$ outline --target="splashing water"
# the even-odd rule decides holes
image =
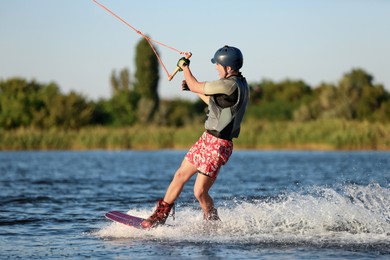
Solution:
[[[176,221],[168,218],[167,225],[150,230],[139,230],[115,223],[111,223],[97,232],[96,235],[105,238],[119,238],[172,240],[193,242],[234,243],[295,244],[323,246],[340,245],[358,245],[379,244],[390,245],[390,189],[381,187],[377,184],[371,184],[367,186],[350,185],[344,186],[339,192],[335,189],[324,187],[314,187],[307,191],[286,194],[277,197],[258,200],[229,202],[224,206],[219,206],[219,213],[222,221],[217,223],[208,223],[203,221],[202,216],[198,209],[188,206],[177,206]],[[129,214],[146,217],[150,214],[152,209],[145,210],[130,210]]]

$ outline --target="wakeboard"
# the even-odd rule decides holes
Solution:
[[[130,215],[117,211],[111,211],[107,213],[106,212],[105,217],[115,222],[130,226],[139,229],[144,229],[144,228],[141,224],[145,219]]]

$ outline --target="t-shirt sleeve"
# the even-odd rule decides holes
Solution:
[[[205,82],[204,89],[204,94],[206,95],[223,94],[230,95],[235,91],[237,87],[237,83],[233,80],[227,79],[222,79],[218,80]]]

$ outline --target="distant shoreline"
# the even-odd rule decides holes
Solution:
[[[151,126],[137,126],[122,128],[100,127],[101,126],[83,128],[79,130],[67,130],[59,129],[43,130],[27,128],[22,128],[14,130],[0,130],[0,151],[35,150],[150,150],[173,149],[188,149],[198,138],[204,130],[201,125],[197,124],[192,126],[186,126],[182,128]],[[390,123],[377,123],[336,120],[325,120],[321,121],[312,121],[303,123],[295,122],[275,122],[261,121],[245,122],[241,130],[240,138],[234,140],[235,149],[248,150],[321,150],[327,151],[338,150],[367,150],[390,151]]]

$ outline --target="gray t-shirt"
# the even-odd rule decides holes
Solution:
[[[238,86],[236,80],[230,79],[220,79],[218,80],[205,82],[204,89],[204,94],[208,96],[217,94],[221,94],[230,95],[236,90]]]

